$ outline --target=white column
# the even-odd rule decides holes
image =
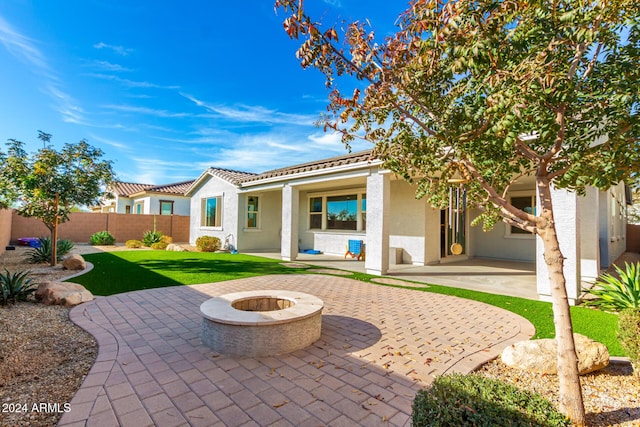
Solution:
[[[389,266],[389,228],[390,206],[390,174],[382,174],[378,171],[374,171],[367,179],[367,203],[366,248],[365,269],[368,274],[382,275],[387,273]]]
[[[578,197],[578,210],[580,241],[580,249],[581,261],[580,265],[582,278],[585,281],[595,281],[599,275],[600,270],[599,231],[599,190],[594,187],[587,187],[585,197]]]
[[[578,196],[574,193],[567,190],[551,189],[556,231],[558,236],[560,249],[564,257],[564,273],[568,298],[571,305],[575,305],[581,293],[580,246],[580,225],[578,215]],[[541,238],[536,237],[536,261],[537,291],[541,300],[551,301],[551,294],[547,266],[544,260],[544,247]]]
[[[298,254],[299,206],[299,190],[291,185],[284,185],[282,192],[282,221],[281,244],[281,256],[283,260],[292,261],[296,259]]]

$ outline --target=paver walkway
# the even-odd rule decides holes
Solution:
[[[481,303],[448,296],[371,284],[341,277],[317,275],[278,275],[257,277],[203,285],[170,287],[102,297],[71,310],[71,319],[94,335],[100,345],[97,360],[71,403],[71,411],[62,417],[59,426],[246,426],[294,426],[409,425],[412,400],[417,390],[429,384],[435,376],[452,371],[467,372],[496,355],[510,343],[532,337],[535,329],[528,321],[507,311]],[[198,306],[210,297],[232,292],[259,289],[281,289],[310,293],[324,300],[322,338],[309,348],[279,357],[261,358],[232,357],[215,353],[200,343],[201,318]]]

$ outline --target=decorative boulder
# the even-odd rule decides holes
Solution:
[[[169,251],[183,252],[187,250],[183,247],[182,246],[171,243],[172,244],[167,245],[166,250]]]
[[[86,262],[82,256],[77,254],[72,254],[64,258],[63,263],[63,268],[69,270],[82,270],[86,269]]]
[[[46,305],[54,305],[73,306],[85,302],[93,300],[95,296],[81,285],[75,283],[65,282],[45,282],[40,284],[35,293],[36,299],[40,300]]]
[[[501,355],[502,361],[508,366],[524,370],[529,370],[546,374],[557,374],[557,345],[555,339],[540,339],[538,340],[529,340],[516,343],[504,349]],[[583,375],[604,368],[609,364],[609,353],[606,346],[580,334],[574,334],[574,338],[578,359],[578,364],[579,374]]]

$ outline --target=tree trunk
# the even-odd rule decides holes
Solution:
[[[51,230],[51,258],[50,265],[54,267],[57,263],[57,251],[58,221],[59,195],[56,193],[54,209],[55,209],[55,213],[53,226]]]
[[[576,425],[581,426],[585,424],[585,413],[579,376],[577,355],[575,347],[569,304],[567,295],[565,278],[563,270],[564,258],[561,252],[555,226],[549,181],[537,176],[537,186],[539,191],[540,199],[542,226],[538,229],[538,233],[543,240],[544,248],[544,258],[547,265],[550,284],[557,346],[558,350],[557,361],[559,385],[560,411]]]

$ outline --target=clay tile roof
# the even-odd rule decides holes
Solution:
[[[371,156],[371,150],[367,150],[358,152],[310,162],[272,170],[264,172],[258,175],[244,179],[242,182],[248,182],[300,173],[313,171],[348,165],[373,160]]]
[[[258,174],[248,172],[238,171],[227,169],[210,167],[207,171],[210,174],[217,177],[236,185],[245,180],[249,180]]]
[[[152,186],[151,188],[147,188],[146,191],[151,192],[169,193],[174,194],[179,194],[183,195],[191,184],[195,181],[190,179],[189,181],[185,181],[176,183],[166,184],[167,185]]]
[[[123,182],[116,182],[112,184],[112,190],[115,195],[126,197],[139,193],[146,192],[154,192],[172,194],[184,195],[187,189],[194,181],[191,180],[182,182],[168,184],[162,185],[146,184]]]
[[[132,194],[138,193],[145,190],[147,188],[154,186],[151,184],[146,184],[123,182],[115,182],[111,185],[111,189],[114,194],[118,196],[122,196],[126,197]]]

